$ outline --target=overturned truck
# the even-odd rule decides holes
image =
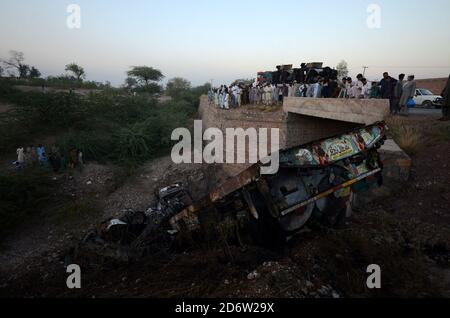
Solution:
[[[111,256],[120,254],[128,258],[139,256],[147,252],[152,244],[172,241],[186,233],[202,233],[202,238],[206,236],[234,240],[239,244],[244,244],[247,238],[258,244],[273,245],[285,241],[301,230],[311,218],[319,220],[330,226],[334,226],[351,214],[353,200],[356,195],[374,186],[381,186],[383,181],[382,174],[383,167],[378,151],[386,139],[386,127],[383,121],[363,128],[356,129],[343,134],[286,150],[280,151],[280,169],[276,175],[260,175],[261,163],[253,165],[235,177],[230,179],[199,201],[193,204],[189,194],[182,184],[176,184],[158,191],[157,195],[158,199],[147,212],[127,211],[121,219],[109,220],[87,237],[84,243],[108,246],[113,250]]]

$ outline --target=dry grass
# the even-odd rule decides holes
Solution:
[[[322,230],[315,239],[303,243],[300,248],[294,252],[292,258],[303,271],[311,271],[315,267],[314,274],[325,283],[329,282],[345,297],[439,297],[444,293],[440,275],[432,276],[427,258],[429,254],[425,251],[425,242],[447,252],[449,246],[443,244],[440,238],[436,238],[436,243],[430,240],[437,235],[432,231],[424,231],[425,227],[419,227],[415,224],[399,220],[391,214],[382,210],[375,210],[370,212],[355,216],[353,220],[354,224],[347,228],[332,231]],[[382,269],[382,290],[369,290],[365,284],[367,277],[366,269],[369,264],[378,264]]]
[[[401,118],[396,117],[392,117],[387,120],[388,126],[393,137],[396,142],[404,151],[410,155],[416,154],[421,148],[423,144],[424,135],[422,129],[418,126],[412,124]]]
[[[443,124],[438,125],[430,132],[431,136],[435,141],[440,142],[450,142],[450,125],[446,123],[441,123]]]

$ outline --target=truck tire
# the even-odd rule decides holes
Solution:
[[[259,245],[271,248],[277,248],[285,243],[287,237],[277,220],[272,216],[263,202],[265,202],[261,194],[257,191],[251,191],[250,193],[259,217],[258,220],[252,217],[250,223],[250,233],[255,243]]]
[[[433,108],[433,105],[431,101],[424,101],[422,105],[424,108],[431,109]]]

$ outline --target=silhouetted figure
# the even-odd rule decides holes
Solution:
[[[440,120],[448,121],[446,120],[450,120],[450,75],[446,86],[442,94],[442,96],[444,99],[442,109],[443,118]]]

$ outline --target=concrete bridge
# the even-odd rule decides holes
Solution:
[[[278,128],[280,133],[280,149],[287,149],[321,139],[333,136],[351,129],[360,127],[384,120],[385,116],[389,114],[389,101],[376,99],[367,100],[353,99],[321,99],[286,97],[284,101],[283,110],[279,109],[269,112],[262,111],[248,105],[240,108],[227,110],[220,110],[215,106],[208,103],[207,96],[202,96],[200,103],[199,111],[205,129],[215,127],[220,129],[225,133],[226,128],[268,128]],[[390,187],[408,179],[412,160],[397,146],[393,140],[389,140],[380,151],[385,165],[384,175],[386,184]],[[230,176],[235,176],[251,165],[225,165],[222,170]]]
[[[283,105],[284,113],[301,115],[311,117],[327,119],[351,123],[369,125],[382,120],[390,113],[389,100],[381,99],[323,99],[292,97],[285,97]]]

